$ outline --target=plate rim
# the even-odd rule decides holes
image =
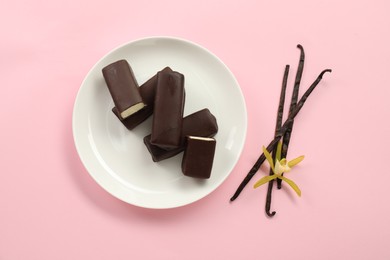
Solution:
[[[229,68],[219,57],[209,50],[201,45],[192,41],[178,37],[170,36],[149,36],[147,37],[138,38],[121,44],[113,48],[104,55],[97,61],[94,64],[84,77],[80,85],[73,105],[72,118],[72,128],[73,140],[78,156],[87,172],[100,187],[114,197],[128,204],[143,208],[154,209],[166,209],[182,207],[201,200],[209,195],[214,191],[230,176],[241,156],[245,145],[247,133],[248,119],[247,109],[245,99],[240,85],[235,76]],[[242,143],[237,152],[237,157],[228,174],[225,174],[219,181],[215,183],[214,188],[210,189],[199,197],[186,202],[171,206],[158,206],[142,205],[142,203],[135,203],[137,202],[127,200],[119,196],[108,189],[98,180],[88,167],[84,157],[77,142],[76,131],[76,126],[75,122],[77,106],[81,91],[83,86],[91,74],[101,62],[115,52],[127,46],[145,41],[149,41],[152,40],[171,40],[195,46],[213,57],[230,75],[235,84],[238,88],[239,97],[243,105],[244,114],[243,117],[244,125],[240,126],[244,128],[243,130]]]

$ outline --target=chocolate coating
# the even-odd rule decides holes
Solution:
[[[167,159],[176,155],[183,151],[185,147],[185,140],[186,136],[191,135],[205,137],[213,137],[218,131],[218,127],[216,119],[212,113],[207,108],[198,111],[187,116],[183,120],[183,124],[181,142],[179,147],[171,150],[167,150],[163,149],[151,144],[150,141],[151,135],[145,136],[144,138],[144,142],[146,146],[152,157],[153,161],[158,162]]]
[[[121,118],[115,106],[112,111],[124,125],[129,131],[133,129],[144,121],[153,114],[154,104],[157,82],[157,74],[156,74],[139,87],[139,91],[143,100],[145,107],[132,115],[131,115],[125,119]],[[161,71],[165,72],[169,72],[173,71],[168,67],[166,67]]]
[[[154,105],[154,113],[151,137],[151,143],[165,149],[171,149],[179,147],[181,140],[183,116],[185,99],[184,80],[184,75],[178,72],[164,72],[162,71],[157,74],[157,84]]]
[[[191,177],[205,179],[211,178],[210,177],[213,164],[216,144],[216,140],[213,138],[204,138],[192,136],[187,136],[186,149],[185,149],[182,161],[182,171],[184,175]]]
[[[125,118],[136,112],[144,107],[144,105],[139,89],[138,84],[135,78],[132,70],[130,66],[126,60],[119,60],[115,62],[108,65],[102,69],[102,72],[108,88],[113,100],[116,107],[121,117]]]

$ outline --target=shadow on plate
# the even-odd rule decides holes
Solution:
[[[135,206],[122,201],[111,195],[98,185],[89,174],[83,165],[79,157],[74,143],[72,129],[72,111],[69,111],[68,115],[66,115],[63,137],[64,145],[63,145],[67,168],[69,175],[80,192],[80,196],[84,198],[104,213],[127,222],[130,221],[134,221],[134,217],[142,218],[142,220],[147,220],[163,222],[166,221],[171,222],[178,218],[183,217],[195,210],[197,211],[202,210],[207,206],[204,200],[208,200],[207,196],[201,200],[185,206],[168,209],[151,209]],[[202,185],[203,181],[199,181],[199,185]]]

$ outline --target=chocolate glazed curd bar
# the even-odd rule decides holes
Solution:
[[[164,72],[162,71],[157,73],[157,82],[156,93],[154,103],[154,112],[151,137],[150,142],[155,145],[167,150],[179,147],[181,142],[183,116],[185,99],[184,80],[184,75],[178,72]]]
[[[122,119],[119,114],[119,113],[115,106],[112,111],[129,131],[133,129],[144,121],[153,114],[154,104],[157,82],[157,74],[156,74],[139,87],[139,91],[143,101],[145,105],[145,107],[132,115],[131,115],[125,119]],[[173,72],[169,67],[165,67],[161,72]]]
[[[154,162],[165,160],[178,154],[185,149],[185,140],[186,136],[190,135],[204,137],[213,137],[218,131],[218,127],[217,122],[215,116],[208,110],[210,109],[205,108],[189,115],[183,118],[183,122],[182,135],[180,145],[179,147],[174,149],[168,150],[163,149],[151,144],[150,141],[151,135],[145,136],[144,138],[144,142],[148,150],[151,155]]]
[[[182,161],[182,173],[186,176],[197,178],[206,179],[210,178],[212,168],[213,164],[216,144],[216,140],[214,138],[210,138],[194,136],[187,136],[186,145]]]
[[[112,98],[121,118],[126,118],[143,108],[144,104],[141,96],[139,91],[139,87],[132,70],[130,66],[126,60],[119,60],[115,62],[108,65],[102,69],[103,75]]]

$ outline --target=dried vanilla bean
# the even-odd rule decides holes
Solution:
[[[289,71],[289,65],[286,65],[283,78],[280,96],[278,108],[277,112],[277,116],[275,130],[275,138],[278,133],[279,132],[282,125],[283,115],[284,110],[285,96],[287,84],[288,75]],[[265,209],[266,213],[269,217],[273,217],[276,213],[275,211],[270,212],[271,203],[272,197],[272,192],[274,180],[271,180],[268,184],[268,188],[267,192]],[[277,147],[276,145],[272,152],[272,156],[275,163],[276,155],[276,151]],[[271,168],[268,175],[273,175],[274,173]]]
[[[275,146],[282,137],[291,123],[299,112],[308,98],[312,92],[322,79],[323,75],[327,72],[331,72],[331,69],[326,69],[321,72],[317,78],[312,84],[306,91],[299,101],[296,107],[292,113],[288,117],[282,126],[279,132],[276,137],[272,140],[266,148],[269,151],[273,150]],[[266,159],[264,154],[262,153],[254,165],[240,184],[233,196],[231,197],[230,201],[234,201],[240,194],[245,187],[256,173],[262,164]]]
[[[297,46],[300,50],[301,52],[297,71],[294,85],[293,89],[293,93],[291,99],[291,100],[289,111],[289,115],[294,110],[298,100],[299,93],[299,89],[302,76],[304,67],[305,55],[304,50],[302,46],[298,44]],[[291,125],[287,130],[283,137],[283,142],[282,147],[281,158],[286,158],[293,128],[293,121]],[[278,189],[281,189],[282,180],[278,178],[277,181],[277,185]]]

